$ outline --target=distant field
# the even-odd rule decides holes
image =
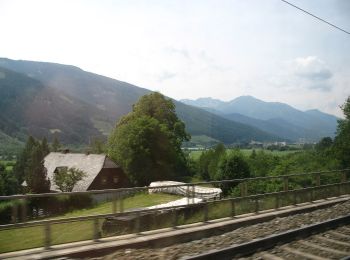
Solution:
[[[264,152],[268,154],[272,154],[278,156],[282,156],[292,153],[298,152],[300,150],[286,151],[280,151],[276,150],[272,151],[265,149],[255,149],[256,152],[263,150]],[[246,155],[250,155],[252,153],[253,149],[241,149],[240,151]]]
[[[283,156],[292,153],[299,152],[297,151],[278,151],[276,150],[272,151],[265,149],[254,149],[257,152],[262,150],[266,153],[268,154],[272,154],[278,156]],[[200,156],[202,154],[203,150],[199,151],[191,151],[190,154],[191,158],[192,158],[195,160],[197,160]],[[252,153],[253,149],[241,149],[240,150],[243,154],[248,156]],[[232,149],[227,149],[227,151],[230,151],[234,149]]]

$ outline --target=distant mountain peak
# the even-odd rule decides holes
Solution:
[[[227,102],[221,101],[219,102],[210,98],[203,98],[191,101],[186,103],[193,106],[201,107],[227,118],[251,125],[274,134],[278,133],[283,130],[284,136],[290,139],[296,140],[299,138],[305,138],[309,140],[315,141],[324,136],[334,136],[334,132],[336,131],[337,121],[336,117],[322,112],[317,109],[313,109],[305,111],[299,110],[287,104],[279,102],[267,102],[250,95],[244,95]]]
[[[210,97],[199,97],[201,98],[197,98],[196,101],[205,100],[207,100],[214,101],[212,100],[217,101],[221,101],[222,103],[222,100],[217,99]]]
[[[250,100],[248,99],[255,100],[260,100],[255,97],[250,95],[243,95],[235,98],[236,99],[247,99]]]
[[[204,97],[200,98],[195,99],[197,100],[185,99],[181,99],[180,102],[185,103],[185,104],[199,107],[206,108],[215,108],[225,103],[225,102],[218,99],[216,99],[209,97]]]

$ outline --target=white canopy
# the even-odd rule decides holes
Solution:
[[[219,188],[214,188],[199,186],[197,185],[193,186],[194,188],[194,193],[193,195],[192,186],[186,187],[188,186],[168,187],[166,186],[175,185],[179,185],[183,184],[185,185],[186,183],[171,181],[158,181],[156,182],[152,182],[149,187],[155,187],[162,186],[162,187],[151,189],[149,189],[149,193],[154,193],[158,192],[174,194],[180,195],[188,197],[193,197],[203,199],[205,200],[210,199],[219,198],[222,192],[223,191]]]

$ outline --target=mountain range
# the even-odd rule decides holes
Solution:
[[[151,91],[128,83],[85,71],[77,67],[53,63],[18,60],[12,60],[0,57],[0,136],[7,137],[0,139],[0,146],[6,146],[5,142],[16,144],[25,140],[29,134],[38,138],[47,137],[50,141],[56,136],[65,144],[88,144],[92,137],[106,137],[121,117],[131,111],[133,105],[143,95],[151,93]],[[212,141],[222,142],[227,144],[252,140],[261,141],[269,141],[284,140],[279,136],[245,123],[231,120],[228,116],[179,102],[174,100],[178,116],[185,122],[187,131],[193,136],[201,140],[205,137]]]
[[[297,141],[301,139],[308,141],[316,141],[323,137],[327,136],[334,137],[336,130],[338,118],[332,115],[324,113],[316,109],[304,111],[299,110],[289,105],[278,102],[266,102],[255,98],[251,96],[242,96],[227,102],[211,98],[200,98],[196,100],[184,99],[180,101],[186,104],[198,107],[230,120],[252,126],[269,133],[288,140]]]

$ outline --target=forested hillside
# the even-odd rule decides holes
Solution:
[[[132,106],[142,96],[152,91],[137,87],[130,84],[85,71],[73,66],[42,62],[22,61],[17,61],[6,59],[0,59],[0,65],[4,76],[0,80],[1,94],[4,98],[0,102],[4,109],[2,124],[0,130],[11,136],[24,140],[27,135],[31,134],[38,138],[46,137],[51,141],[55,135],[64,143],[87,144],[95,137],[106,138],[119,119],[132,110]],[[189,133],[194,136],[206,136],[227,144],[252,140],[265,141],[282,140],[278,136],[267,133],[254,127],[232,121],[198,108],[174,101],[179,118],[183,120]],[[17,107],[16,102],[20,103]]]
[[[0,67],[0,72],[2,76],[0,80],[0,107],[1,111],[0,118],[0,130],[8,136],[24,141],[29,134],[39,138],[46,137],[51,137],[58,135],[65,143],[87,143],[91,135],[94,136],[101,134],[94,127],[90,120],[90,116],[94,115],[97,112],[87,104],[64,93],[45,86],[44,84],[37,80],[19,73],[14,72]]]

